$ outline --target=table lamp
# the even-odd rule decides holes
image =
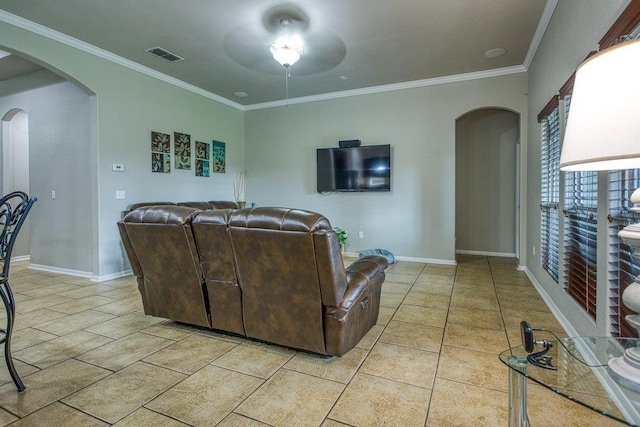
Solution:
[[[640,39],[623,42],[602,51],[588,59],[579,66],[576,74],[569,115],[560,160],[560,169],[564,171],[586,171],[632,169],[640,168]],[[633,347],[625,350],[624,356],[609,360],[609,374],[619,383],[640,393],[640,347]],[[640,312],[640,275],[623,292],[623,303],[636,313]],[[625,227],[618,236],[633,248],[635,258],[640,252],[640,223]],[[635,329],[640,330],[640,314],[626,316],[626,321]],[[640,212],[640,188],[631,195],[631,200],[636,206],[631,211]]]

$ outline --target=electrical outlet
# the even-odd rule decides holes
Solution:
[[[114,164],[116,163],[112,164],[112,170],[115,172],[124,172],[124,164]]]
[[[364,238],[364,234],[363,231],[359,231],[359,237],[360,239]]]
[[[534,257],[536,254],[536,247],[535,244],[532,248],[532,251]]]
[[[116,191],[116,199],[125,199],[125,191],[123,190],[120,190]]]
[[[51,199],[56,199],[56,192],[57,191],[53,190],[51,192]]]

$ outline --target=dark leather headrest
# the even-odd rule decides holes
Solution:
[[[131,211],[141,207],[155,206],[162,205],[176,205],[175,203],[171,202],[164,202],[160,201],[162,202],[141,202],[132,204],[127,207],[127,211]]]
[[[257,207],[253,208],[248,208],[231,211],[229,225],[237,227],[271,229],[287,231],[312,232],[331,229],[331,226],[327,218],[317,213],[305,210],[275,207]]]
[[[239,208],[238,204],[234,201],[210,201],[207,203],[209,203],[212,209],[237,209]]]
[[[185,202],[178,202],[177,205],[179,206],[183,206],[195,208],[203,210],[206,210],[211,208],[210,204],[208,202],[198,201],[189,201]]]
[[[139,208],[127,214],[122,221],[125,223],[144,223],[163,224],[182,225],[189,224],[198,213],[203,212],[200,210],[195,208],[179,206],[152,206]]]
[[[192,224],[208,224],[223,225],[227,226],[229,222],[230,217],[231,209],[217,209],[215,210],[209,210],[203,211],[195,217]]]

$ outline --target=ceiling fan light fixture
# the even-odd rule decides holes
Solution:
[[[279,37],[270,47],[271,52],[275,60],[283,66],[288,67],[296,63],[303,52],[303,47],[302,40],[298,37],[287,38]]]

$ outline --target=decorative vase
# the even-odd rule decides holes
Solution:
[[[245,208],[246,204],[246,201],[239,201],[237,202],[239,207],[240,208]]]

